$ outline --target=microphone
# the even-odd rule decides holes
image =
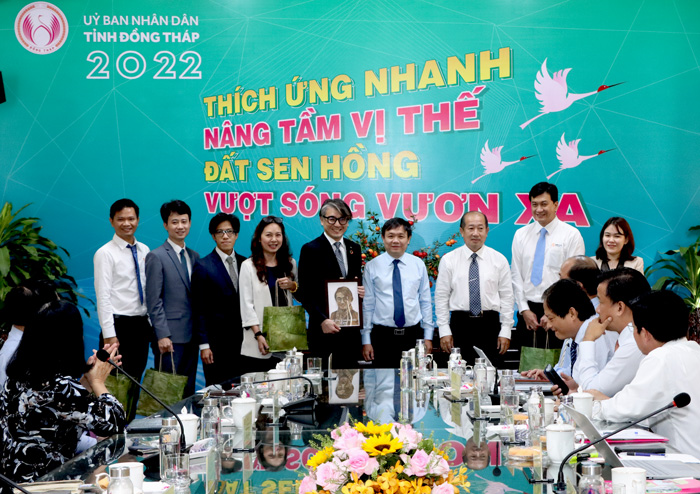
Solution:
[[[181,430],[180,439],[180,444],[181,452],[186,452],[187,450],[185,438],[185,429],[183,424],[177,413],[147,389],[137,380],[122,369],[110,359],[110,353],[103,349],[96,352],[96,356],[100,361],[109,363],[110,364],[121,372],[126,376],[142,390],[146,392],[151,397],[166,410],[172,414],[177,420]]]
[[[682,408],[686,406],[690,403],[691,399],[688,393],[683,392],[678,394],[674,397],[672,402],[622,427],[603,436],[597,440],[576,449],[571,452],[565,457],[561,463],[558,474],[558,481],[556,485],[556,492],[566,493],[566,484],[564,480],[564,475],[563,471],[564,465],[568,463],[569,459],[576,454],[616,434],[637,424],[642,421],[666,410],[673,408]]]
[[[25,494],[31,494],[30,492],[5,476],[1,474],[0,475],[0,480],[1,482],[6,484],[7,485],[12,489],[16,489],[20,491]]]

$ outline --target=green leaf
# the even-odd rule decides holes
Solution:
[[[0,249],[0,274],[3,278],[7,276],[10,270],[11,264],[9,249],[5,246]]]

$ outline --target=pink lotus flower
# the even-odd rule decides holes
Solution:
[[[358,476],[363,475],[372,475],[379,468],[379,464],[377,460],[369,456],[368,453],[360,449],[353,449],[348,452],[348,459],[342,463],[344,464],[349,471],[357,474]]]
[[[430,460],[430,456],[422,450],[417,450],[412,457],[409,458],[408,455],[403,454],[399,456],[405,464],[404,473],[410,476],[417,476],[421,477],[427,475],[428,471],[428,464]]]
[[[326,490],[334,492],[347,481],[347,476],[333,460],[322,464],[316,469],[316,483]]]
[[[316,493],[317,491],[317,485],[314,479],[310,476],[305,476],[300,484],[299,489],[299,494]]]
[[[336,439],[333,446],[336,450],[341,451],[346,453],[352,449],[361,449],[366,439],[362,434],[358,432],[354,429],[349,429],[344,431],[341,436]]]
[[[456,490],[454,486],[447,482],[441,483],[443,484],[433,486],[433,488],[431,492],[431,494],[455,494]]]

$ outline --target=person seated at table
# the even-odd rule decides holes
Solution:
[[[672,402],[677,394],[684,392],[690,394],[690,404],[684,408],[668,410],[647,420],[648,425],[652,431],[669,439],[669,445],[679,452],[700,458],[700,442],[696,439],[700,417],[700,345],[687,339],[689,311],[682,298],[673,292],[663,290],[643,294],[631,303],[634,322],[634,337],[641,352],[645,355],[632,382],[611,398],[596,390],[588,390],[599,403],[594,405],[594,418],[615,422],[634,421]]]
[[[89,430],[100,436],[108,436],[119,433],[125,425],[125,413],[123,407],[105,386],[105,381],[112,368],[110,364],[97,360],[93,354],[85,364],[84,356],[83,327],[79,309],[68,301],[55,301],[42,308],[34,319],[27,325],[22,339],[7,369],[8,380],[0,395],[0,427],[2,434],[0,445],[0,472],[16,482],[30,482],[61,465],[73,456],[82,433]],[[112,358],[118,363],[117,344],[104,346]]]
[[[565,279],[556,282],[544,292],[543,297],[545,315],[555,333],[556,337],[564,341],[559,361],[554,369],[562,378],[567,385],[580,378],[580,359],[578,359],[579,346],[582,341],[588,326],[597,316],[592,304],[585,291],[575,282],[571,280]],[[602,368],[611,358],[614,350],[605,338],[599,338],[595,343],[595,358]],[[523,373],[527,377],[536,377],[542,379],[547,379],[542,369],[535,369]]]
[[[243,329],[243,341],[241,349],[245,372],[266,371],[274,367],[279,360],[271,357],[270,348],[263,333],[265,329],[263,323],[264,308],[271,306],[289,306],[293,305],[292,296],[298,289],[296,261],[292,258],[282,219],[274,216],[267,216],[262,219],[255,229],[251,243],[251,257],[243,262],[240,269],[239,286],[241,321]]]
[[[635,245],[633,233],[628,223],[624,218],[618,217],[610,217],[601,228],[599,245],[593,258],[600,269],[603,271],[613,270],[622,267],[629,267],[643,273],[644,269],[643,259],[637,256],[633,256]]]

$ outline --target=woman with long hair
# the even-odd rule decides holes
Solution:
[[[74,456],[79,441],[84,432],[92,431],[99,436],[108,436],[119,433],[125,425],[125,415],[122,405],[106,390],[105,381],[112,368],[110,364],[96,359],[94,353],[85,363],[82,321],[79,310],[75,305],[63,300],[52,302],[44,306],[26,327],[21,341],[7,369],[7,380],[0,394],[0,472],[18,483],[31,481],[58,467]],[[113,360],[119,361],[116,344],[104,346]]]
[[[251,243],[251,257],[241,264],[239,288],[243,334],[243,341],[241,351],[247,371],[267,371],[277,363],[269,360],[272,356],[269,350],[269,346],[263,333],[263,316],[264,308],[270,306],[292,306],[292,296],[298,289],[296,261],[292,257],[282,219],[274,216],[267,216],[262,219],[256,228]]]
[[[610,217],[601,228],[599,245],[593,258],[601,271],[606,271],[616,269],[623,266],[638,270],[643,274],[644,270],[643,258],[632,255],[635,247],[634,237],[629,224],[624,218],[618,217]]]

